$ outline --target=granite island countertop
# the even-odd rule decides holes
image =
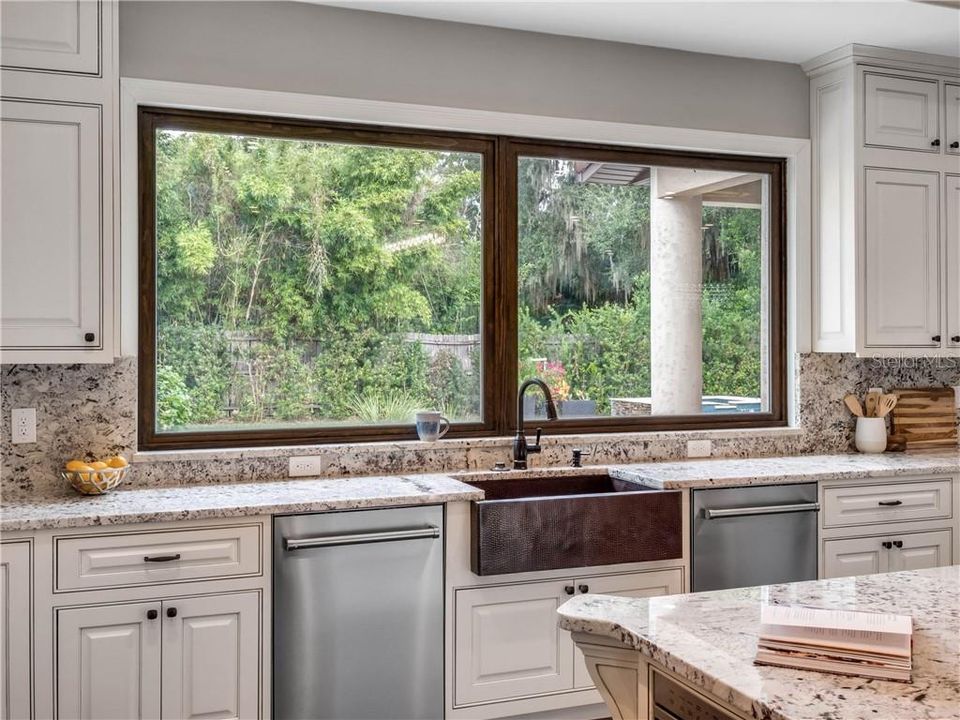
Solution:
[[[0,509],[0,532],[48,528],[64,528],[198,519],[340,510],[467,501],[484,497],[482,492],[447,475],[425,474],[421,475],[322,479],[300,479],[271,482],[183,486],[122,490],[99,496],[75,495],[28,503],[21,502],[5,504]]]
[[[750,717],[774,720],[944,720],[960,718],[960,566],[642,599],[595,595],[576,596],[559,608],[561,628],[609,638],[648,657],[706,693],[724,701]],[[914,620],[913,681],[908,684],[754,665],[761,602],[800,604],[821,607],[911,614]]]

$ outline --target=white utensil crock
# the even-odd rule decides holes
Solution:
[[[855,441],[856,448],[862,453],[881,453],[885,451],[887,440],[886,421],[881,417],[858,417],[856,422]]]

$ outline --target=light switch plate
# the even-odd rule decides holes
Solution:
[[[36,442],[36,408],[20,408],[11,410],[11,430],[12,436],[11,440],[13,444],[32,443]]]
[[[712,441],[708,439],[702,440],[691,440],[687,442],[687,456],[690,458],[701,458],[710,457],[712,453]]]
[[[289,477],[304,477],[321,475],[326,465],[324,455],[316,456],[299,456],[291,457],[289,461]]]

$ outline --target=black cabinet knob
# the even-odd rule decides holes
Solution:
[[[953,335],[955,336],[951,336],[951,341],[955,343],[960,343],[960,335]]]
[[[158,615],[158,611],[155,609],[150,609],[149,611],[148,609],[146,616],[148,620],[153,620],[157,619]]]
[[[177,616],[177,608],[175,607],[171,607],[166,610],[166,614],[168,618],[173,618]]]
[[[940,138],[936,138],[938,139],[934,139],[931,143],[931,146],[935,147],[939,147],[941,144]]]
[[[881,543],[883,548],[887,549],[891,549],[893,544],[889,541],[885,541]]]
[[[564,592],[568,595],[573,595],[575,591],[574,587],[572,585],[568,585],[564,587]]]
[[[86,342],[94,342],[96,337],[94,333],[88,333],[90,332],[86,333],[85,332],[84,339]]]
[[[932,336],[931,341],[939,343],[941,340],[941,335],[937,334],[939,335],[936,335]]]
[[[960,148],[960,141],[955,141],[951,143],[949,147],[952,149],[956,149]]]
[[[903,547],[903,542],[901,541],[893,541],[893,546],[899,549]]]
[[[586,584],[581,584],[577,587],[581,593],[588,593],[589,591],[589,586]]]

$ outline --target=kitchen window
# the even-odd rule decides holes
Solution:
[[[544,425],[545,433],[776,425],[785,423],[782,161],[758,158],[701,155],[188,111],[140,108],[140,444],[143,449],[233,446],[416,438],[411,416],[419,409],[439,409],[451,422],[450,437],[512,434],[518,384],[531,375],[544,378],[559,404],[560,419],[545,423],[543,401],[529,392],[524,411],[527,426]]]

